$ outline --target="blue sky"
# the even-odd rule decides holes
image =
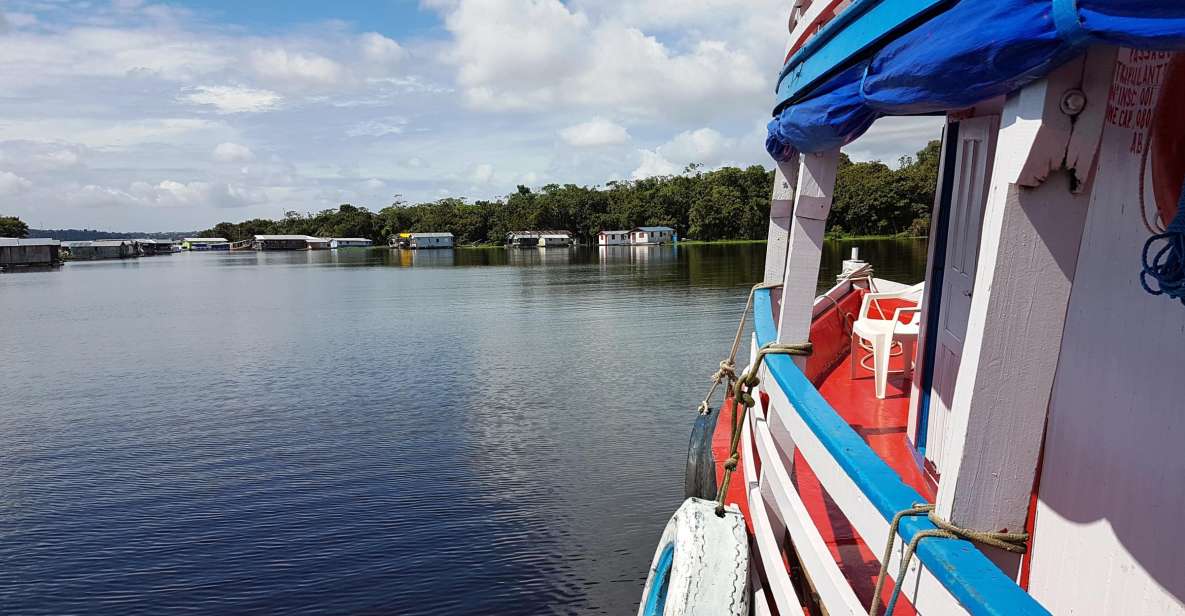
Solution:
[[[443,25],[438,12],[421,6],[418,0],[383,0],[367,2],[328,2],[324,0],[288,0],[284,2],[231,0],[190,0],[174,4],[189,8],[219,22],[239,25],[260,33],[281,34],[289,29],[333,21],[348,22],[358,28],[376,31],[393,38],[439,36],[443,34]]]
[[[519,184],[576,183],[590,185],[679,172],[692,161],[710,167],[769,163],[761,144],[784,44],[787,4],[784,0],[388,0],[384,2],[272,2],[108,0],[0,0],[0,214],[20,216],[35,227],[83,227],[147,231],[200,229],[218,222],[314,211],[346,202],[378,210],[399,195],[414,202],[448,197],[487,198],[505,195]],[[853,158],[893,160],[937,136],[941,120],[923,118],[881,122],[848,152]]]

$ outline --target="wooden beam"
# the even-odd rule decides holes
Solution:
[[[1102,123],[1081,116],[1072,124],[1059,105],[1067,91],[1080,89],[1085,76],[1113,71],[1113,55],[1072,62],[1047,78],[1009,97],[1005,107],[996,152],[994,172],[984,217],[979,258],[967,332],[952,405],[943,458],[943,474],[936,501],[938,515],[959,525],[980,530],[1021,530],[1025,524],[1061,343],[1070,292],[1073,284],[1089,198],[1088,172],[1063,167],[1071,143],[1097,145]],[[1102,113],[1106,101],[1091,101],[1093,113]],[[1006,569],[1016,565],[1015,558],[996,558]],[[1094,154],[1085,155],[1081,144],[1076,160],[1093,160]]]
[[[787,251],[789,240],[789,232],[799,168],[799,159],[796,155],[792,160],[784,163],[777,163],[771,205],[764,280],[766,284],[782,282],[784,278]]]
[[[797,185],[788,246],[779,324],[778,343],[804,342],[808,340],[814,302],[817,295],[820,262],[827,217],[832,203],[839,153],[838,149],[816,154],[803,154]],[[806,357],[795,357],[794,361],[801,369],[805,369]]]

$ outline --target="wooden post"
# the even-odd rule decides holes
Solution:
[[[1069,156],[1076,148],[1097,147],[1102,124],[1093,116],[1105,113],[1106,95],[1095,88],[1097,72],[1113,70],[1113,54],[1108,58],[1088,58],[1070,63],[1050,76],[1009,97],[1004,109],[980,242],[980,252],[966,336],[952,404],[936,504],[938,514],[958,525],[979,530],[1019,531],[1024,528],[1059,354],[1069,297],[1075,275],[1089,197],[1090,168],[1063,167],[1065,161],[1093,162],[1094,153]],[[1087,108],[1071,123],[1060,105],[1066,94],[1087,84],[1089,88]],[[1017,565],[1015,558],[994,556],[1006,569]]]
[[[826,152],[800,155],[802,160],[798,180],[787,253],[778,335],[778,343],[795,343],[808,341],[814,301],[817,295],[820,262],[827,217],[832,203],[838,161],[839,149]],[[806,357],[795,357],[794,361],[801,369],[805,369]]]
[[[782,282],[784,278],[790,224],[799,167],[799,157],[795,156],[792,160],[784,163],[777,163],[771,205],[764,282],[768,284]]]

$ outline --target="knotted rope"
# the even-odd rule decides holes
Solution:
[[[736,380],[735,362],[744,333],[748,313],[752,308],[755,293],[759,290],[781,287],[782,283],[760,283],[753,286],[749,294],[745,308],[740,318],[736,333],[727,358],[719,363],[718,369],[711,378],[711,385],[701,404],[696,408],[701,415],[706,415],[711,412],[710,401],[721,383],[727,383],[726,390],[731,390]]]
[[[739,462],[739,443],[742,432],[741,428],[745,419],[748,409],[754,406],[756,402],[752,394],[761,380],[757,375],[767,355],[778,354],[801,356],[809,356],[813,350],[810,342],[789,344],[769,343],[759,349],[755,359],[743,376],[735,380],[732,389],[733,405],[731,421],[730,455],[724,465],[724,475],[718,491],[716,513],[718,517],[723,517],[725,512],[724,502],[733,472],[735,471]]]
[[[935,512],[933,504],[916,504],[911,508],[898,512],[891,521],[888,539],[879,570],[869,611],[869,616],[877,616],[880,605],[880,598],[901,521],[904,517],[926,514],[928,519],[938,528],[920,531],[914,535],[902,554],[900,567],[893,590],[886,608],[886,616],[892,616],[901,592],[903,582],[914,553],[921,540],[928,537],[936,537],[954,539],[962,539],[998,548],[1015,553],[1024,553],[1027,549],[1028,533],[1014,533],[972,530],[960,527],[940,518]]]
[[[1152,295],[1166,295],[1185,304],[1185,187],[1183,187],[1175,216],[1162,233],[1155,234],[1147,240],[1142,253],[1142,270],[1140,276],[1141,286]],[[1148,256],[1158,241],[1164,244],[1150,261]],[[1156,281],[1154,286],[1149,279]]]

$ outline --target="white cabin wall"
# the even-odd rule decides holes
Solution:
[[[1109,123],[1105,124],[1049,410],[1032,549],[1030,592],[1054,614],[1185,614],[1185,493],[1185,307],[1179,302],[1146,294],[1139,283],[1141,249],[1148,235],[1141,221],[1138,200],[1141,155],[1136,151],[1140,130]],[[1121,50],[1118,61],[1125,62],[1130,54]],[[1170,111],[1179,112],[1180,100]]]

